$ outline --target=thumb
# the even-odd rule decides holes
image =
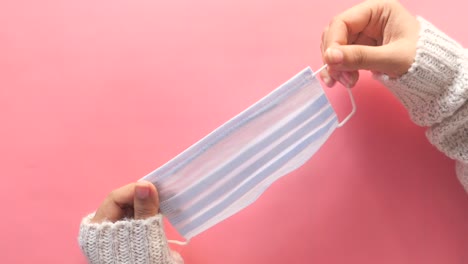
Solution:
[[[134,204],[133,203],[134,209],[134,219],[145,219],[151,217],[155,215],[159,212],[159,201],[157,191],[155,187],[152,183],[146,181],[142,181],[135,184]]]
[[[407,56],[402,52],[394,52],[395,50],[392,44],[380,46],[353,45],[333,46],[327,49],[325,53],[324,59],[332,71],[353,71],[362,69],[385,73],[392,76],[400,74],[406,70],[400,70],[402,62],[407,58],[401,56]]]

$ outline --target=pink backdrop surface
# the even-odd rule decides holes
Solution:
[[[317,69],[321,65],[320,44],[321,32],[332,17],[358,2],[349,0],[308,1],[302,0],[274,1],[260,0],[192,1],[128,0],[76,1],[54,0],[0,1],[0,162],[2,214],[0,221],[0,257],[2,263],[86,263],[76,242],[80,218],[94,210],[112,189],[136,180],[158,167],[307,66]],[[188,264],[270,263],[427,264],[468,264],[468,197],[456,179],[453,162],[440,153],[426,141],[423,129],[411,123],[405,110],[391,94],[368,74],[364,74],[354,91],[358,108],[356,116],[345,126],[337,130],[315,156],[301,168],[275,183],[252,206],[196,237],[185,248],[177,248]],[[407,0],[403,3],[414,13],[421,15],[468,47],[468,30],[465,25],[467,4],[459,0],[434,1]],[[344,88],[337,87],[325,91],[342,118],[351,110]],[[179,238],[172,228],[168,227],[169,238]]]

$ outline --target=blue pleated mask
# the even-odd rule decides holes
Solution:
[[[168,162],[143,178],[154,183],[159,190],[161,211],[182,236],[188,240],[241,210],[256,200],[273,182],[302,165],[320,148],[337,127],[342,126],[355,112],[354,100],[349,89],[348,90],[354,110],[345,120],[340,123],[315,74],[310,68],[306,68],[295,76],[259,101],[221,126]]]

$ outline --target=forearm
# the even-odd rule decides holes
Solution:
[[[465,49],[459,44],[430,24],[422,19],[419,19],[421,26],[420,36],[418,41],[416,58],[408,72],[399,78],[390,78],[382,74],[376,77],[395,94],[408,110],[411,118],[416,124],[428,127],[426,134],[430,142],[449,157],[458,161],[457,173],[468,192],[468,143],[468,58]]]

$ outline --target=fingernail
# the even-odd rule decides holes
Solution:
[[[342,72],[342,74],[341,75],[346,82],[346,83],[351,84],[354,80],[352,79],[354,79],[352,74],[348,72]]]
[[[350,86],[350,82],[345,78],[343,74],[341,74],[339,78],[340,83],[343,85],[347,88],[351,87]]]
[[[137,197],[137,198],[142,200],[147,198],[149,195],[149,190],[150,190],[148,186],[144,185],[137,185],[135,189],[135,193]]]
[[[338,64],[343,62],[343,60],[344,56],[342,51],[338,49],[334,48],[329,48],[327,51],[327,56],[329,60],[328,63],[333,64]]]
[[[329,85],[330,87],[331,82],[331,78],[328,76],[323,77],[322,79],[328,87]]]

